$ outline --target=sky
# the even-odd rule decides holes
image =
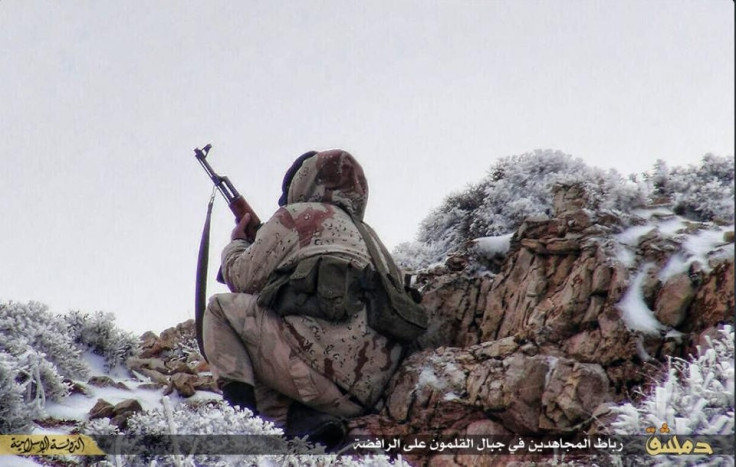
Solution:
[[[192,317],[197,250],[211,185],[194,157],[193,149],[211,143],[210,164],[230,179],[264,220],[276,210],[283,174],[297,156],[309,150],[341,148],[351,152],[363,166],[371,188],[366,218],[390,248],[414,238],[421,220],[448,195],[480,180],[497,159],[538,149],[556,149],[582,159],[590,166],[615,169],[623,174],[644,172],[661,158],[671,166],[697,164],[708,151],[724,157],[734,155],[734,3],[730,0],[609,1],[601,0],[433,0],[167,1],[48,1],[0,0],[0,131],[5,143],[0,174],[0,301],[40,301],[59,314],[71,310],[112,312],[121,327],[134,332],[159,331]],[[234,221],[222,199],[217,200],[213,219],[210,293],[226,291],[212,279]]]

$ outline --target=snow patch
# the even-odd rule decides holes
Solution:
[[[684,249],[691,255],[695,257],[704,259],[712,252],[720,246],[724,246],[726,242],[724,242],[724,233],[727,229],[722,228],[717,230],[702,230],[694,235],[689,235],[683,243]],[[700,261],[706,265],[708,261]],[[728,228],[733,231],[733,225]]]
[[[675,218],[663,221],[657,225],[657,229],[658,229],[660,233],[666,236],[671,236],[675,235],[681,231],[686,227],[686,220],[680,217],[675,217]]]
[[[506,255],[510,249],[511,239],[514,233],[510,233],[505,235],[482,237],[472,240],[475,250],[486,257],[491,258]]]
[[[687,270],[694,259],[687,259],[683,254],[679,253],[670,257],[670,258],[664,267],[658,272],[658,279],[663,283],[673,276]]]
[[[37,467],[43,464],[40,464],[29,458],[25,458],[24,456],[3,456],[2,463],[3,467]]]
[[[615,254],[616,260],[626,267],[629,268],[634,266],[636,257],[635,253],[625,245],[617,245],[615,250]]]
[[[644,301],[642,290],[642,285],[646,274],[646,270],[653,265],[648,264],[640,271],[636,275],[621,301],[616,306],[621,312],[623,321],[630,330],[642,332],[646,334],[658,335],[664,327],[655,317]]]
[[[546,360],[548,364],[548,369],[545,375],[545,387],[549,386],[549,381],[556,367],[558,362],[558,358],[553,356],[547,356]]]
[[[654,230],[655,226],[651,224],[644,225],[631,227],[618,234],[614,235],[614,238],[621,243],[628,246],[635,247],[638,245],[640,238]]]
[[[636,346],[637,354],[641,360],[641,361],[646,362],[653,360],[651,356],[645,349],[643,343],[643,336],[639,335],[636,342]]]
[[[438,378],[431,366],[425,366],[419,376],[416,387],[420,388],[428,386],[435,389],[442,389],[445,387],[445,383]]]
[[[658,278],[663,282],[675,275],[680,273],[687,272],[689,268],[693,263],[697,262],[701,264],[704,272],[710,272],[709,259],[734,258],[734,243],[725,243],[724,238],[725,231],[733,230],[733,225],[715,230],[701,230],[693,234],[685,235],[682,238],[682,251],[672,256],[664,267],[658,274]]]

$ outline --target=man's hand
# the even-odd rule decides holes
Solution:
[[[233,230],[231,234],[231,240],[241,239],[252,242],[255,239],[249,239],[246,233],[246,230],[251,221],[252,218],[250,213],[246,213],[239,221],[236,226]]]

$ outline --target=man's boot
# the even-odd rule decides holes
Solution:
[[[292,437],[306,437],[309,442],[323,444],[328,451],[340,445],[347,434],[347,426],[342,418],[318,411],[296,401],[289,406],[285,435]]]
[[[247,408],[252,411],[254,415],[258,415],[256,404],[254,388],[252,385],[243,382],[235,381],[229,381],[222,387],[223,399],[228,402],[232,406],[240,406],[240,408]]]

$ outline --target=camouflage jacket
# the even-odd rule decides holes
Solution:
[[[257,294],[265,285],[274,269],[294,266],[304,258],[327,253],[348,259],[360,270],[372,261],[364,242],[351,217],[362,220],[368,195],[368,186],[361,167],[349,153],[338,150],[321,152],[305,161],[295,175],[289,188],[287,205],[279,209],[259,230],[253,244],[240,240],[233,241],[224,250],[222,256],[222,272],[227,283],[233,291]],[[292,348],[304,361],[369,407],[375,404],[382,390],[398,365],[402,349],[400,345],[379,334],[367,326],[365,309],[344,321],[335,323],[307,316],[294,315],[283,317],[284,332]]]

